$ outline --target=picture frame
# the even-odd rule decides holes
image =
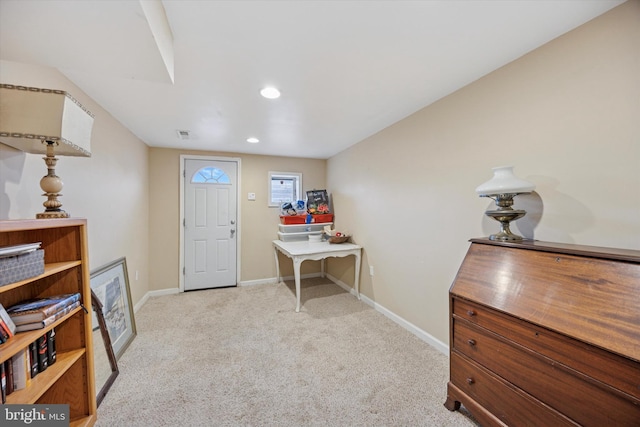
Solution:
[[[92,289],[91,293],[92,311],[93,315],[97,320],[97,325],[94,324],[93,330],[95,383],[96,387],[96,401],[98,408],[119,374],[116,358],[111,342],[102,310],[103,306]]]
[[[120,358],[137,334],[129,284],[126,262],[126,258],[122,257],[107,264],[93,271],[90,277],[90,287],[102,305],[102,311],[116,360]],[[93,321],[97,323],[95,315]]]
[[[314,190],[306,191],[307,199],[307,209],[309,213],[314,214],[324,214],[331,213],[329,205],[330,203],[328,195],[327,190]]]

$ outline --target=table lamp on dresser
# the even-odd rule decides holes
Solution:
[[[532,193],[535,188],[534,184],[516,177],[513,172],[513,166],[502,166],[492,168],[494,175],[490,180],[482,184],[476,188],[477,194],[481,197],[487,197],[493,199],[498,208],[494,210],[487,210],[485,214],[499,222],[501,226],[500,232],[489,236],[490,240],[501,241],[515,241],[522,240],[522,237],[512,233],[510,229],[510,222],[517,220],[525,215],[527,211],[521,210],[516,210],[512,208],[514,197],[520,194]]]

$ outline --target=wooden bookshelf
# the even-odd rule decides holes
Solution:
[[[96,403],[92,341],[90,280],[87,237],[87,223],[85,219],[41,219],[36,220],[0,220],[0,246],[6,246],[29,243],[41,242],[44,250],[45,270],[41,275],[0,287],[0,303],[7,308],[27,299],[51,296],[66,293],[80,293],[82,305],[88,309],[78,308],[44,329],[19,333],[0,346],[0,363],[27,349],[30,343],[55,327],[57,362],[31,380],[27,388],[15,391],[7,397],[7,403],[22,404],[69,404],[71,426],[92,426],[96,420]]]

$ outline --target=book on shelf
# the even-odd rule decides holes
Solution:
[[[35,322],[22,324],[18,324],[16,327],[16,332],[23,332],[40,329],[44,328],[52,324],[57,320],[63,317],[74,310],[80,306],[80,302],[76,301],[70,305],[61,309],[57,312],[43,320]]]
[[[2,304],[0,304],[0,321],[4,321],[11,333],[11,334],[15,334],[16,325],[15,324],[6,310]]]
[[[6,360],[8,361],[3,362],[5,366],[6,386],[6,395],[13,393],[14,389],[14,382],[13,365],[11,359]]]
[[[11,338],[11,335],[9,335],[9,330],[2,319],[0,319],[0,344],[4,343]]]
[[[2,404],[6,403],[6,380],[5,365],[4,363],[0,363],[0,376],[1,400]]]
[[[3,392],[5,397],[18,390],[24,389],[29,385],[31,380],[27,368],[27,350],[25,348],[1,364],[3,376]]]
[[[3,331],[10,337],[14,336],[16,328],[14,323],[13,327],[11,327],[4,319],[0,317],[0,327],[2,327]]]
[[[48,366],[52,365],[56,362],[57,356],[55,341],[55,329],[52,329],[46,333],[47,341]]]
[[[36,340],[38,351],[38,372],[42,372],[46,370],[48,366],[48,362],[47,343],[46,334]]]
[[[4,319],[0,318],[0,334],[1,332],[5,341],[14,336],[16,330],[15,326],[12,328],[6,323]]]
[[[26,388],[30,380],[27,369],[27,365],[26,350],[22,350],[11,358],[11,362],[13,366],[13,391],[20,390]]]
[[[35,341],[29,345],[29,359],[30,373],[30,377],[33,378],[39,373],[38,356],[38,351],[37,342]]]
[[[34,299],[22,302],[10,307],[6,310],[15,324],[17,325],[36,322],[44,320],[62,309],[80,300],[80,293],[74,293],[72,294],[65,294],[42,298]]]

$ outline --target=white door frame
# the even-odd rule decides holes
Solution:
[[[240,196],[241,180],[241,159],[236,157],[207,156],[195,155],[180,155],[180,187],[179,196],[180,194],[179,233],[179,292],[184,292],[185,271],[184,254],[184,246],[185,200],[185,164],[186,160],[200,160],[221,161],[236,162],[237,166],[237,180],[236,191],[237,199],[236,244],[236,285],[240,284],[241,260],[240,256],[241,252],[241,200]]]

